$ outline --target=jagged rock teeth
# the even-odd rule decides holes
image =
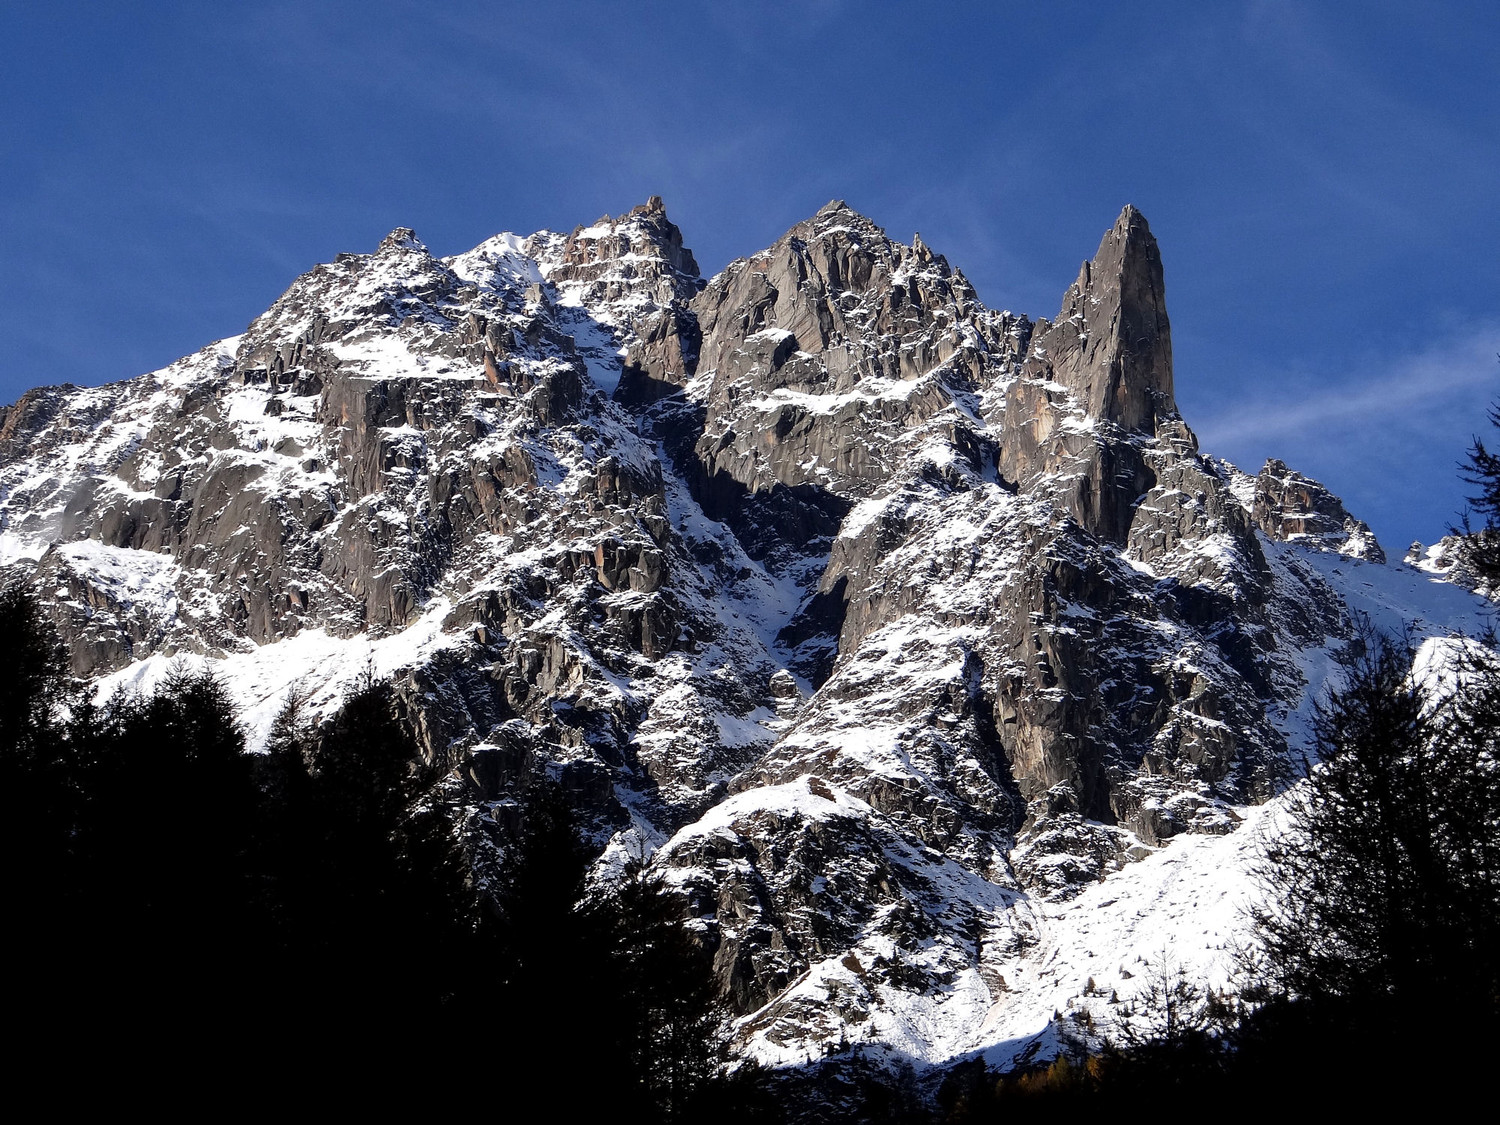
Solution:
[[[1252,514],[1257,527],[1276,541],[1303,541],[1353,557],[1381,563],[1386,562],[1386,555],[1368,526],[1348,513],[1341,500],[1320,483],[1290,469],[1281,461],[1273,458],[1268,460],[1256,478]]]
[[[399,227],[391,231],[382,241],[378,249],[382,252],[411,250],[427,253],[427,247],[416,236],[415,232],[411,228]]]

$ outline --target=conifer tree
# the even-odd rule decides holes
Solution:
[[[0,592],[0,724],[0,837],[7,874],[8,894],[25,902],[62,881],[76,813],[66,730],[67,712],[82,694],[70,677],[65,652],[30,592],[18,584]]]
[[[1483,526],[1473,528],[1466,513],[1460,529],[1464,536],[1464,558],[1477,576],[1492,587],[1500,583],[1500,455],[1490,450],[1476,434],[1459,472],[1464,481],[1478,490],[1467,498],[1473,510],[1484,518]],[[1500,430],[1500,405],[1490,407],[1487,417],[1491,425]]]
[[[1254,912],[1264,950],[1264,972],[1273,996],[1346,1026],[1393,1027],[1437,1020],[1493,1019],[1500,1004],[1500,982],[1496,962],[1500,939],[1500,783],[1494,764],[1500,733],[1500,672],[1493,655],[1474,647],[1450,690],[1435,691],[1412,674],[1412,654],[1406,645],[1381,638],[1351,663],[1347,685],[1320,705],[1314,725],[1321,763],[1289,798],[1287,830],[1270,846],[1262,872],[1268,904]]]
[[[30,592],[18,584],[0,592],[0,760],[0,892],[6,899],[8,957],[0,1004],[17,1024],[38,1035],[44,1022],[69,1000],[73,991],[68,970],[86,900],[77,885],[81,869],[76,859],[75,836],[79,803],[67,722],[67,711],[81,700],[81,693],[71,679],[63,649]]]
[[[684,926],[680,904],[660,874],[632,864],[616,891],[612,909],[616,926],[613,971],[624,999],[626,1040],[624,1046],[644,1098],[663,1121],[683,1120],[706,1087],[718,1076],[725,1057],[717,1034],[721,1015],[707,958]]]
[[[594,1085],[568,1092],[575,1107],[596,1097],[621,1098],[619,1057],[611,1048],[618,1014],[607,985],[608,922],[603,914],[587,909],[583,901],[590,858],[565,795],[555,782],[541,774],[531,781],[517,839],[508,848],[505,866],[495,897],[497,946],[492,971],[497,994],[494,1030],[496,1051],[517,1074],[546,1076],[561,1083],[576,1065],[574,1053],[582,1047],[595,1068]]]

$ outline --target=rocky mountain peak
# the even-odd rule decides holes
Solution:
[[[1156,472],[1144,457],[1144,449],[1158,439],[1175,454],[1196,452],[1196,440],[1177,414],[1173,391],[1172,359],[1160,253],[1143,215],[1128,205],[1068,290],[1055,322],[1038,322],[1018,378],[1011,383],[1005,397],[1001,471],[1024,486],[1050,480],[1059,499],[1092,534],[1124,543],[1139,499],[1156,483]]]
[[[377,253],[384,253],[394,251],[418,251],[422,253],[428,253],[428,249],[425,244],[418,239],[413,229],[406,227],[399,227],[394,229],[383,239],[378,248]]]
[[[541,276],[557,290],[562,307],[587,311],[580,338],[596,337],[589,324],[610,330],[594,343],[580,345],[601,369],[619,367],[614,393],[621,401],[638,404],[653,401],[690,376],[698,359],[699,332],[687,305],[704,286],[696,259],[683,242],[682,231],[669,220],[662,197],[656,195],[617,218],[606,215],[587,227],[576,227],[569,235],[540,231],[521,244],[521,252],[534,261]]]
[[[910,250],[891,240],[879,225],[837,199],[791,229],[763,252],[735,261],[711,281],[694,304],[707,340],[719,341],[725,349],[705,354],[705,362],[721,372],[745,367],[735,356],[747,354],[741,345],[746,336],[762,332],[782,333],[774,356],[765,357],[772,375],[798,350],[820,361],[797,380],[804,390],[822,394],[844,390],[864,378],[911,378],[933,365],[925,352],[902,354],[891,331],[900,323],[914,329],[934,316],[933,303],[958,305],[945,314],[952,325],[973,305],[973,294],[965,282],[949,286],[947,263],[918,246]],[[918,277],[932,266],[932,277]],[[934,286],[930,297],[921,291]],[[883,359],[872,353],[889,352]]]
[[[1347,595],[1383,578],[1327,552],[1379,559],[1378,545],[1327,490],[1274,461],[1255,478],[1203,456],[1175,409],[1160,256],[1144,217],[1127,206],[1048,323],[994,311],[918,236],[905,246],[839,199],[706,282],[659,197],[567,234],[498,235],[466,254],[435,260],[408,229],[307,272],[247,331],[158,372],[106,388],[40,388],[0,414],[0,561],[45,600],[81,674],[139,683],[180,653],[222,669],[263,737],[291,685],[305,681],[320,715],[368,668],[395,676],[402,710],[469,817],[482,878],[493,878],[539,777],[559,779],[609,865],[641,853],[685,895],[747,1050],[775,1062],[815,1057],[842,1039],[898,1043],[896,1024],[945,1029],[911,1056],[936,1061],[1033,1037],[1058,1005],[1089,1001],[1084,979],[1127,990],[1123,956],[1103,945],[1051,982],[1035,960],[1064,901],[1129,910],[1084,897],[1178,835],[1232,833],[1248,805],[1270,795],[1323,652],[1350,634]]]
[[[649,281],[660,300],[689,299],[702,286],[699,268],[691,251],[683,245],[682,231],[669,219],[661,196],[654,196],[617,218],[605,215],[586,227],[579,226],[566,236],[543,231],[527,241],[527,252],[537,259],[547,280],[560,287],[567,286],[579,300],[592,305],[616,301],[638,288],[642,280]]]
[[[1052,377],[1072,391],[1090,417],[1113,422],[1128,431],[1154,433],[1158,419],[1176,415],[1169,325],[1165,305],[1163,272],[1159,249],[1143,214],[1128,204],[1102,240],[1093,260],[1082,265],[1078,279],[1068,291],[1051,332],[1038,342],[1037,365],[1049,367]]]
[[[802,559],[821,557],[849,507],[919,461],[911,456],[931,436],[945,447],[966,424],[953,396],[973,394],[1018,355],[1030,322],[983,309],[970,285],[939,257],[901,245],[870,219],[836,199],[763,250],[732,262],[693,299],[690,309],[702,341],[692,380],[670,380],[689,393],[693,410],[701,412],[692,448],[678,460],[698,481],[704,509],[735,527],[753,556],[800,568]],[[927,435],[922,428],[937,415],[944,416],[942,435]],[[972,445],[963,455],[965,465],[983,458]]]
[[[808,219],[794,226],[772,248],[796,241],[809,241],[816,238],[844,236],[845,241],[855,242],[870,241],[872,251],[888,244],[894,246],[886,236],[884,229],[871,219],[842,200],[832,200]]]

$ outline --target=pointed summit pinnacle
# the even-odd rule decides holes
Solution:
[[[399,250],[415,250],[427,253],[427,247],[417,238],[413,229],[406,227],[398,227],[393,230],[383,239],[378,248],[377,253]]]
[[[1194,439],[1178,417],[1173,394],[1172,359],[1160,254],[1143,215],[1128,205],[1102,240],[1093,259],[1083,264],[1054,322],[1038,326],[1021,374],[1007,393],[1000,471],[1024,483],[1042,469],[1075,482],[1063,501],[1090,533],[1124,544],[1137,497],[1155,480],[1130,444],[1117,444],[1107,456],[1092,438],[1080,445],[1063,425],[1065,412],[1080,410],[1091,419],[1116,426],[1130,434],[1177,438],[1190,445]],[[1068,389],[1070,402],[1060,407],[1053,393],[1058,383]]]
[[[1157,418],[1175,414],[1170,329],[1165,306],[1163,272],[1159,249],[1144,216],[1133,205],[1126,205],[1111,229],[1106,232],[1092,261],[1084,263],[1077,280],[1065,296],[1056,324],[1072,323],[1083,337],[1084,345],[1065,357],[1059,355],[1055,377],[1073,390],[1091,416],[1112,420],[1128,430],[1154,432]]]

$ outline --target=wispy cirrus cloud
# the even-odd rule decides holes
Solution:
[[[1357,516],[1368,521],[1389,548],[1437,538],[1460,517],[1468,490],[1457,469],[1474,436],[1490,438],[1487,409],[1500,398],[1500,322],[1470,323],[1434,336],[1428,346],[1398,354],[1375,355],[1345,369],[1298,377],[1266,372],[1264,379],[1239,379],[1243,391],[1187,413],[1205,451],[1229,459],[1252,473],[1269,457],[1276,457],[1330,486]]]
[[[1274,445],[1280,440],[1302,441],[1334,427],[1353,426],[1405,431],[1421,430],[1432,436],[1454,432],[1455,423],[1475,432],[1485,425],[1483,405],[1500,394],[1500,323],[1488,323],[1442,337],[1420,351],[1365,360],[1361,368],[1339,373],[1324,389],[1288,400],[1285,396],[1248,406],[1238,404],[1195,419],[1195,427],[1207,447],[1255,444]]]

